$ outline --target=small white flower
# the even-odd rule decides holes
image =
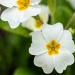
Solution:
[[[67,0],[71,5],[75,10],[75,0]]]
[[[49,15],[49,10],[47,6],[43,5],[40,6],[40,7],[42,10],[40,14],[38,16],[34,18],[35,17],[32,17],[26,21],[22,23],[22,26],[27,28],[33,31],[41,30],[43,26],[43,24],[48,22],[49,17],[50,13]]]
[[[5,5],[3,6],[9,7],[2,13],[1,18],[2,20],[7,21],[8,21],[11,28],[15,28],[19,26],[19,24],[23,22],[23,21],[27,21],[31,16],[35,16],[39,14],[41,10],[38,4],[39,4],[41,0],[0,0],[0,4]]]
[[[43,71],[47,74],[51,73],[53,70],[54,68],[58,73],[62,73],[65,69],[66,71],[67,66],[72,65],[74,62],[74,57],[72,53],[75,51],[75,47],[74,42],[73,42],[71,33],[67,30],[64,30],[62,25],[61,23],[57,23],[53,25],[44,25],[42,29],[43,30],[33,32],[32,35],[32,43],[30,48],[29,49],[29,53],[33,55],[35,55],[34,62],[35,65],[39,67],[42,67]]]

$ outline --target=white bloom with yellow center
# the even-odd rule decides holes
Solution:
[[[74,57],[72,53],[75,51],[75,47],[74,42],[73,42],[71,33],[67,30],[64,30],[62,25],[61,23],[57,23],[53,25],[47,25],[47,24],[43,26],[42,30],[33,32],[32,35],[32,43],[30,48],[29,49],[29,53],[33,55],[35,55],[34,62],[35,65],[39,67],[42,67],[43,71],[47,74],[51,73],[53,70],[54,68],[58,73],[62,73],[65,69],[66,71],[66,69],[68,65],[72,65],[74,62]]]
[[[3,6],[9,7],[2,13],[1,18],[2,20],[7,21],[8,21],[11,28],[15,28],[18,27],[20,23],[28,20],[31,16],[35,16],[39,14],[41,10],[38,4],[39,4],[41,0],[0,0],[0,4],[5,5]]]
[[[48,22],[49,17],[50,13],[49,15],[49,10],[47,6],[43,5],[40,5],[41,10],[42,10],[40,14],[36,17],[35,18],[33,17],[30,18],[26,21],[22,23],[22,26],[29,29],[33,31],[41,30],[43,26],[43,24]]]

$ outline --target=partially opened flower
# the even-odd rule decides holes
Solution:
[[[33,55],[35,55],[34,62],[35,65],[39,67],[42,67],[43,71],[47,74],[51,73],[53,70],[54,68],[58,73],[62,73],[65,69],[66,71],[66,69],[68,65],[72,65],[74,62],[74,57],[72,53],[75,51],[75,47],[74,42],[73,42],[71,33],[67,30],[64,30],[62,25],[61,23],[57,23],[53,25],[47,25],[47,24],[43,26],[42,30],[33,32],[32,35],[32,43],[30,48],[29,49],[29,53]]]
[[[41,30],[43,26],[43,24],[48,22],[49,18],[49,14],[50,16],[49,11],[49,10],[47,6],[43,5],[41,5],[40,8],[41,8],[41,12],[38,16],[29,18],[28,20],[22,23],[22,26],[27,28],[33,31]]]
[[[39,4],[41,0],[0,0],[0,4],[5,5],[3,6],[9,7],[2,13],[1,18],[2,20],[7,21],[8,21],[11,28],[15,28],[18,27],[21,22],[26,21],[32,16],[35,16],[39,14],[41,10],[39,6],[37,5]]]
[[[75,0],[67,0],[71,5],[75,10]]]

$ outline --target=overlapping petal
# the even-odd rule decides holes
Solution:
[[[71,32],[67,31],[69,30],[64,30],[60,40],[59,42],[61,45],[61,47],[66,49],[72,53],[75,51],[75,45],[72,39],[72,35]]]
[[[33,31],[41,30],[41,29],[43,26],[43,24],[48,22],[49,16],[49,11],[48,7],[44,5],[40,5],[40,9],[43,10],[39,13],[38,17],[39,15],[39,17],[38,21],[39,19],[41,23],[42,21],[42,27],[41,28],[37,28],[36,25],[36,23],[37,19],[33,17],[29,18],[28,20],[23,22],[22,25],[22,26],[27,28]]]
[[[41,54],[43,55],[35,56],[34,60],[34,64],[37,66],[42,67],[43,71],[47,74],[51,73],[52,72],[54,68],[53,57],[51,56],[46,55],[48,54]]]
[[[27,20],[32,16],[34,16],[40,13],[40,9],[37,7],[38,8],[32,7],[31,7],[24,11],[20,11],[15,7],[11,8],[7,8],[1,15],[1,19],[5,21],[9,21],[8,22],[11,28],[15,28],[19,26],[20,23]],[[37,10],[36,11],[36,9],[37,9]]]
[[[68,65],[72,65],[74,62],[74,58],[73,54],[63,48],[58,55],[55,56],[54,60],[54,64],[55,70],[59,73],[63,73],[64,69],[65,71]]]
[[[53,40],[57,40],[57,42],[60,38],[63,32],[63,27],[61,23],[57,23],[53,25],[44,25],[42,29],[42,32],[44,36],[48,41]]]
[[[16,1],[18,0],[0,0],[0,4],[10,8],[14,6],[16,6]]]
[[[48,6],[42,5],[40,6],[42,10],[40,14],[39,15],[40,19],[44,22],[42,23],[47,23],[49,19],[50,12]]]
[[[36,32],[35,31],[32,35],[32,40],[33,44],[31,44],[31,46],[29,50],[29,53],[33,55],[39,55],[48,51],[47,50],[45,47],[45,44],[46,42],[43,36],[42,37],[42,33],[39,31]]]
[[[5,10],[4,11],[1,15],[1,19],[5,21],[9,21],[8,22],[11,28],[15,28],[19,26],[20,24],[21,23],[28,20],[30,17],[35,16],[39,14],[41,10],[40,6],[36,5],[38,6],[33,5],[32,7],[31,5],[27,8],[23,10],[19,10],[19,8],[17,6],[17,0],[0,0],[0,4],[5,5],[3,6],[9,7]],[[30,0],[31,4],[34,3],[32,4],[37,4],[41,1],[39,0]]]
[[[40,0],[30,0],[30,5],[36,5],[40,3],[42,1]]]

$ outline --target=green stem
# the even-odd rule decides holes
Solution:
[[[51,15],[51,24],[54,24],[55,23],[54,16],[55,15]]]
[[[65,28],[66,29],[68,29],[71,25],[72,27],[72,24],[75,20],[75,13],[74,13],[71,18],[68,22]]]
[[[51,17],[51,24],[55,23],[54,17],[56,9],[56,0],[48,0],[48,6],[50,11]]]

